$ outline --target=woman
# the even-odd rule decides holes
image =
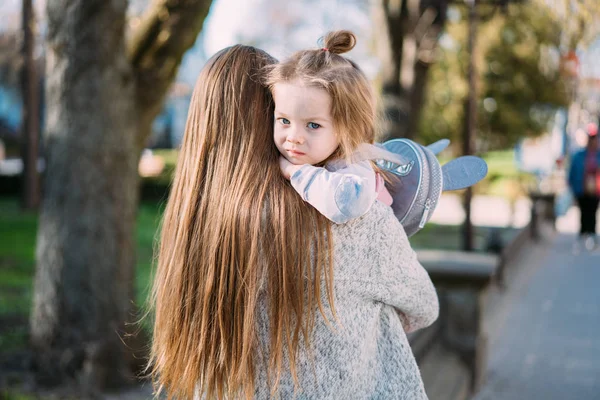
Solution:
[[[592,250],[596,244],[596,215],[600,197],[600,153],[598,139],[598,130],[596,125],[590,124],[588,127],[588,142],[585,149],[581,150],[573,155],[569,175],[569,185],[577,201],[580,211],[580,231],[579,235],[580,241],[584,242],[585,246],[588,250]]]
[[[186,130],[170,197],[164,214],[153,295],[156,319],[149,367],[161,389],[171,396],[184,399],[197,395],[206,398],[291,398],[295,394],[302,398],[426,398],[419,372],[404,331],[422,328],[437,319],[438,298],[427,274],[418,263],[405,234],[390,208],[378,202],[368,214],[344,225],[333,226],[298,195],[282,175],[278,163],[279,154],[273,140],[273,102],[268,90],[259,83],[262,69],[275,61],[261,50],[246,46],[233,46],[214,55],[200,74],[191,102]]]

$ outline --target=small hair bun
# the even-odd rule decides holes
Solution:
[[[356,44],[356,36],[351,32],[347,30],[339,30],[337,31],[329,32],[323,37],[322,42],[323,48],[334,54],[342,54],[348,52],[354,48]]]

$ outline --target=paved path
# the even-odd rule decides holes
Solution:
[[[519,271],[513,271],[507,292],[490,294],[501,300],[486,325],[490,337],[487,382],[474,399],[479,400],[577,400],[600,399],[600,251],[573,255],[572,246],[575,236],[571,234],[559,233],[546,238],[545,243],[533,246],[525,257]]]

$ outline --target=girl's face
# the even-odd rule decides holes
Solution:
[[[287,160],[296,165],[308,164],[315,165],[328,158],[339,147],[339,142],[333,128],[333,121],[331,117],[331,96],[323,89],[304,85],[299,79],[289,82],[276,83],[273,88],[273,95],[275,102],[275,112],[274,141],[279,151]]]

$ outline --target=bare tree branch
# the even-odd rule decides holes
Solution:
[[[439,37],[444,27],[446,19],[447,5],[446,0],[422,0],[420,5],[421,9],[421,16],[415,30],[415,35],[417,36],[418,54],[414,66],[414,80],[410,95],[410,104],[411,116],[408,131],[414,134],[418,133],[418,127],[424,102],[427,84],[428,71],[432,63],[436,61],[435,54],[438,44]]]
[[[382,124],[385,138],[412,137],[417,136],[417,128],[424,97],[424,93],[429,66],[435,59],[434,55],[440,33],[444,25],[447,6],[447,0],[380,0],[379,7],[374,13],[375,24],[378,28],[379,45],[378,52],[382,61],[382,100],[385,118]]]
[[[128,47],[128,55],[134,69],[136,84],[136,102],[140,119],[140,128],[138,132],[138,144],[143,145],[149,133],[149,126],[160,111],[167,92],[176,75],[183,56],[188,49],[192,47],[202,27],[212,2],[211,0],[155,0],[142,17],[140,23],[132,34]]]

